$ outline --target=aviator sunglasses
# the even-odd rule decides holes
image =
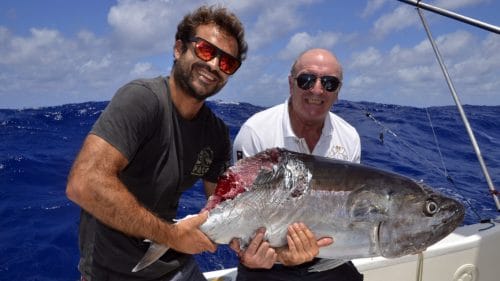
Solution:
[[[219,67],[221,71],[231,76],[241,65],[241,61],[233,56],[223,51],[214,45],[204,39],[198,37],[190,38],[190,42],[194,42],[194,50],[197,57],[202,60],[206,62],[211,60],[216,57],[220,58],[219,59]]]
[[[297,82],[298,87],[304,90],[308,90],[314,87],[315,82],[319,78],[321,82],[323,89],[329,92],[335,92],[339,87],[341,83],[339,79],[337,77],[333,76],[323,76],[319,77],[313,74],[308,74],[304,73],[299,75],[295,78]]]

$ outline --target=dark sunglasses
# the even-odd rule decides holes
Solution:
[[[220,58],[219,59],[219,67],[221,71],[231,76],[241,65],[241,61],[235,57],[223,51],[214,45],[204,39],[198,37],[190,38],[190,42],[194,42],[194,50],[197,57],[202,60],[207,62],[211,60],[216,57]]]
[[[323,89],[329,92],[335,92],[339,87],[341,83],[339,79],[337,77],[333,76],[325,76],[319,77],[313,74],[308,74],[302,73],[304,74],[301,74],[295,78],[297,82],[298,87],[304,90],[308,90],[314,87],[315,82],[319,78],[321,82]]]

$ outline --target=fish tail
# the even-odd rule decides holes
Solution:
[[[132,272],[137,272],[147,267],[155,262],[168,251],[169,247],[159,244],[152,242],[150,246],[145,254],[142,258],[132,270]]]

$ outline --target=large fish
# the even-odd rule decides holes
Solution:
[[[303,222],[315,233],[316,237],[333,237],[335,242],[329,246],[320,248],[318,257],[334,260],[349,260],[355,258],[379,256],[393,258],[421,252],[447,235],[463,222],[464,214],[464,207],[455,200],[437,193],[422,183],[400,175],[363,165],[288,151],[283,149],[275,148],[241,160],[227,170],[220,178],[215,193],[209,199],[205,207],[209,212],[209,218],[200,228],[213,242],[220,244],[227,244],[234,238],[239,238],[242,245],[247,245],[258,228],[266,227],[266,238],[274,248],[286,245],[287,226],[295,222]],[[167,247],[153,243],[146,254],[132,271],[138,271],[154,262],[167,251]]]

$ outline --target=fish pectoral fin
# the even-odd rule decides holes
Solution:
[[[159,244],[152,242],[150,246],[145,254],[142,258],[132,270],[132,272],[137,272],[147,267],[155,262],[168,251],[169,247]]]
[[[378,194],[361,190],[362,191],[357,190],[350,194],[346,206],[350,206],[350,215],[353,221],[382,221],[386,219],[388,215],[386,208],[381,202],[385,202],[382,197]]]
[[[320,272],[332,269],[337,267],[345,263],[346,261],[347,260],[337,259],[321,259],[313,265],[308,268],[309,273],[310,272]]]
[[[375,205],[371,204],[365,204],[361,203],[354,206],[355,207],[351,209],[351,216],[356,222],[358,218],[361,221],[379,221],[383,220],[383,218],[387,217],[387,215],[384,210]]]

